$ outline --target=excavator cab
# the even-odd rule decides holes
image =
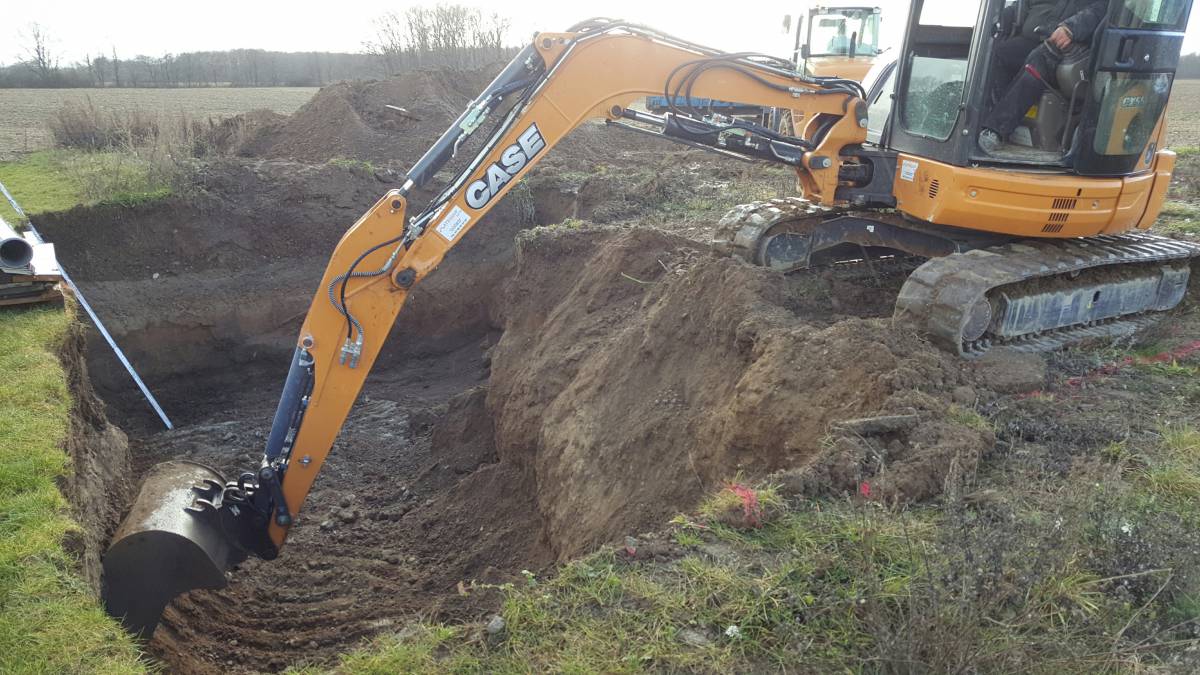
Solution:
[[[1036,166],[1090,176],[1122,176],[1149,170],[1160,142],[1159,131],[1177,65],[1191,0],[1109,0],[1107,12],[1087,45],[1080,39],[1062,55],[1053,73],[1044,78],[1045,90],[1001,148],[986,154],[976,142],[986,112],[994,105],[992,57],[997,42],[1019,30],[1019,23],[1004,18],[1024,11],[1024,0],[1007,3],[1003,0],[914,0],[902,52],[894,67],[892,97],[875,91],[871,113],[879,144],[904,153],[926,157],[957,166],[986,165]]]

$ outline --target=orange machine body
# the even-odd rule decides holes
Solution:
[[[807,74],[816,77],[828,77],[833,76],[846,78],[861,82],[876,62],[875,56],[859,55],[852,57],[845,55],[833,55],[831,56],[814,56],[805,60],[804,64]]]
[[[360,269],[390,268],[390,274],[348,281],[347,304],[365,327],[363,350],[355,368],[339,362],[338,351],[347,335],[347,320],[331,305],[326,290],[361,254],[405,231],[408,202],[399,190],[388,193],[348,230],[334,251],[297,341],[313,357],[315,385],[291,449],[281,490],[292,513],[298,513],[406,298],[408,289],[435,269],[447,253],[568,132],[590,119],[619,119],[622,110],[646,95],[659,95],[672,73],[703,54],[641,34],[614,33],[586,40],[573,33],[541,33],[533,45],[549,71],[546,81],[527,103],[512,127],[492,146],[466,184],[458,189],[409,248],[383,247],[362,259]],[[1175,154],[1159,150],[1145,173],[1123,178],[1086,178],[1068,174],[957,167],[915,156],[898,155],[894,191],[899,210],[926,222],[1017,236],[1044,237],[1078,237],[1148,226],[1160,210]],[[775,88],[725,69],[713,69],[696,80],[692,96],[743,102],[789,110],[796,125],[815,145],[796,169],[800,188],[812,202],[834,206],[842,164],[856,161],[845,150],[862,146],[866,137],[866,102],[843,92],[819,94],[811,84],[778,73],[760,72]],[[272,521],[269,527],[270,540],[282,547],[289,527]]]
[[[894,189],[898,209],[920,220],[937,224],[1023,237],[1068,238],[1120,233],[1136,228],[1149,228],[1161,209],[1175,162],[1175,152],[1160,149],[1155,155],[1150,170],[1137,175],[1115,178],[1085,178],[1065,173],[958,167],[927,159],[902,154],[898,156]]]

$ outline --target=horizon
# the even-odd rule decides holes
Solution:
[[[380,0],[346,0],[337,12],[311,10],[275,1],[252,3],[209,0],[206,11],[181,22],[159,20],[162,5],[144,0],[121,0],[114,6],[68,0],[48,0],[9,8],[5,28],[0,29],[0,43],[9,47],[0,53],[0,66],[21,62],[31,24],[36,23],[49,35],[51,52],[58,55],[61,66],[82,62],[85,56],[112,55],[113,48],[122,60],[143,56],[160,57],[169,54],[246,49],[286,52],[364,53],[366,43],[376,37],[374,22],[389,11],[403,11]],[[727,51],[755,50],[778,55],[791,47],[781,25],[784,14],[801,12],[807,4],[774,0],[740,12],[736,21],[714,19],[712,13],[685,12],[676,4],[612,0],[604,5],[609,15],[644,24],[692,41]],[[510,4],[504,13],[512,22],[506,41],[515,46],[536,32],[562,30],[586,17],[578,9],[542,0],[525,0]],[[894,0],[873,3],[884,10],[885,44],[896,44],[909,3]],[[1200,23],[1193,12],[1185,34],[1183,54],[1200,52]],[[476,8],[488,16],[495,7],[469,1],[456,3]],[[272,26],[268,33],[261,26]]]

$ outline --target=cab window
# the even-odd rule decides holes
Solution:
[[[1122,28],[1151,28],[1159,30],[1184,30],[1187,19],[1188,0],[1126,0],[1117,6],[1113,14],[1113,25]]]
[[[1093,150],[1100,155],[1127,155],[1140,152],[1150,140],[1150,136],[1167,104],[1171,88],[1171,75],[1167,73],[1116,73],[1103,71],[1096,74],[1095,86],[1099,93],[1099,114],[1093,142]]]
[[[909,66],[899,117],[901,126],[910,134],[943,141],[949,138],[956,124],[962,105],[970,46],[979,5],[978,0],[926,0],[921,7],[920,20],[913,28]]]
[[[882,84],[876,96],[870,103],[868,109],[868,118],[867,141],[876,144],[880,143],[883,130],[891,113],[896,74],[898,69],[893,67],[889,69]]]

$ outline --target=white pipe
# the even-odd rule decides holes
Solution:
[[[11,268],[22,268],[30,264],[33,257],[33,247],[0,217],[0,266]]]

